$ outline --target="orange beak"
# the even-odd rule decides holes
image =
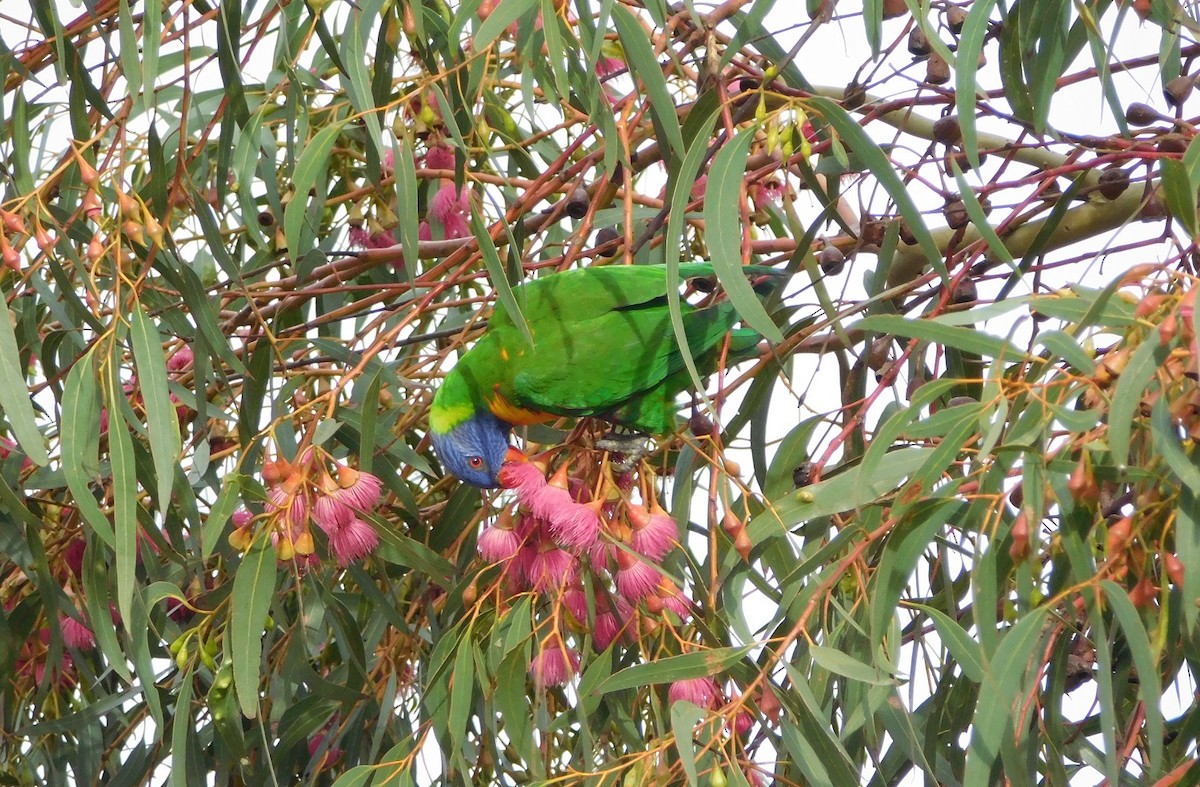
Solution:
[[[505,462],[528,462],[529,458],[522,452],[518,449],[510,446],[507,451],[505,458]]]

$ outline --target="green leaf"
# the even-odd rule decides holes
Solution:
[[[1023,359],[1027,354],[1007,340],[985,334],[981,331],[958,326],[942,324],[936,320],[916,319],[895,315],[880,314],[867,317],[854,324],[853,328],[914,338],[970,353],[1004,360],[1010,362]]]
[[[1160,684],[1160,668],[1155,657],[1155,652],[1141,618],[1124,588],[1109,580],[1102,580],[1101,585],[1105,597],[1112,609],[1128,643],[1128,649],[1136,668],[1138,693],[1142,702],[1145,719],[1145,736],[1150,752],[1147,780],[1155,780],[1162,774],[1163,758],[1164,724],[1160,703],[1162,688]]]
[[[670,714],[672,731],[680,757],[680,761],[691,787],[696,787],[698,780],[695,745],[693,739],[695,727],[709,713],[688,701],[677,701],[671,704]]]
[[[759,129],[757,123],[740,131],[737,136],[717,153],[709,170],[706,187],[714,197],[705,201],[704,214],[707,239],[714,269],[735,309],[748,325],[772,342],[783,342],[783,334],[769,316],[747,279],[741,265],[744,230],[734,196],[744,193],[743,180],[749,147]]]
[[[109,411],[108,438],[112,475],[113,518],[115,536],[117,603],[118,610],[124,620],[132,621],[132,604],[136,583],[138,530],[137,512],[138,508],[135,460],[132,439],[124,417],[127,404],[124,391],[117,372],[118,361],[115,357],[109,360],[108,372],[104,377],[104,398]]]
[[[990,782],[989,774],[1000,753],[1005,736],[1012,736],[1014,729],[1026,729],[1019,725],[1018,712],[1031,706],[1028,701],[1029,692],[1034,688],[1026,678],[1026,673],[1045,634],[1044,623],[1048,609],[1040,607],[1021,618],[1004,636],[994,653],[985,653],[985,669],[981,697],[990,700],[979,702],[975,709],[972,734],[968,752],[964,784],[986,784]]]
[[[472,39],[473,47],[476,52],[480,52],[489,47],[498,38],[502,35],[511,24],[538,6],[540,0],[503,0],[496,5],[488,17],[479,25]]]
[[[181,450],[181,441],[175,406],[169,399],[168,382],[165,360],[163,356],[161,336],[139,303],[135,302],[130,322],[131,336],[140,392],[146,409],[150,445],[157,483],[157,497],[161,507],[170,506],[172,486]]]
[[[260,669],[262,657],[262,640],[265,624],[275,590],[277,575],[275,551],[263,536],[251,546],[238,567],[234,578],[228,631],[235,689],[241,711],[247,718],[255,718],[258,712]]]
[[[650,106],[650,110],[655,123],[661,131],[662,139],[675,156],[682,157],[686,148],[674,101],[671,96],[661,67],[655,55],[645,31],[634,15],[621,4],[613,6],[612,17],[632,74],[643,84]]]
[[[0,297],[0,409],[6,417],[17,441],[26,455],[38,466],[45,467],[49,461],[44,438],[36,425],[29,389],[21,365],[19,348],[13,326],[13,316],[9,309],[5,298]]]
[[[975,116],[977,103],[977,64],[990,27],[992,10],[996,0],[977,0],[969,6],[968,13],[958,40],[958,47],[955,59],[955,106],[962,137],[962,146],[972,167],[978,169],[980,165]]]
[[[321,128],[305,146],[295,166],[292,179],[293,193],[284,210],[284,231],[289,255],[294,259],[299,259],[309,250],[301,246],[304,224],[309,208],[309,192],[326,171],[333,146],[347,121],[343,119]]]
[[[932,619],[940,637],[962,670],[964,676],[977,683],[982,683],[984,676],[984,667],[979,643],[970,637],[958,622],[934,607],[913,603],[911,606],[922,611]]]
[[[877,669],[855,658],[843,651],[814,643],[809,646],[809,651],[815,663],[827,671],[858,681],[874,685],[893,685],[897,682],[892,678],[881,675]]]
[[[1184,226],[1192,238],[1200,237],[1200,219],[1197,215],[1197,187],[1192,182],[1183,161],[1164,158],[1160,161],[1164,202],[1170,214]]]
[[[532,346],[533,340],[532,335],[504,272],[504,268],[484,220],[477,207],[472,204],[471,215],[471,228],[480,248],[481,253],[497,296],[527,342]]]
[[[90,484],[99,477],[99,442],[100,432],[97,426],[100,422],[99,388],[97,381],[94,352],[90,350],[71,367],[64,385],[59,429],[64,477],[83,519],[98,536],[111,548],[117,547],[112,524],[97,503]]]
[[[720,674],[738,662],[751,650],[751,646],[740,646],[711,649],[662,658],[628,667],[608,677],[596,687],[596,692],[607,693],[638,687],[672,682],[680,680]]]

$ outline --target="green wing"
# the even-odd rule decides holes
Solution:
[[[534,347],[530,350],[511,323],[498,325],[493,320],[489,332],[509,356],[507,382],[500,392],[523,408],[578,415],[599,414],[623,411],[621,420],[652,431],[666,430],[664,411],[670,411],[673,396],[688,385],[683,358],[675,339],[667,304],[665,271],[662,266],[627,266],[610,268],[586,269],[552,276],[523,286],[524,312],[533,333]],[[736,318],[728,303],[700,310],[684,304],[681,311],[686,337],[702,373],[710,372],[716,357],[711,358]],[[707,264],[681,266],[682,277],[711,273]],[[624,406],[642,397],[653,399],[643,406]]]

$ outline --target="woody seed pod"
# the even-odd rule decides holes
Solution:
[[[945,18],[947,27],[954,35],[959,35],[962,31],[969,12],[959,6],[952,6],[946,10]]]
[[[907,46],[908,50],[913,57],[917,59],[922,59],[929,56],[933,50],[925,33],[920,27],[913,27],[909,34]]]
[[[939,85],[946,84],[950,79],[950,70],[949,65],[945,59],[937,52],[932,52],[928,58],[927,63],[926,82],[932,85]]]
[[[568,199],[565,207],[565,211],[570,218],[577,219],[583,218],[587,214],[589,205],[589,197],[586,189],[581,186],[574,189]]]
[[[936,141],[948,146],[958,144],[962,139],[962,133],[960,124],[957,115],[948,115],[940,118],[933,124],[933,136]]]
[[[1138,102],[1133,102],[1126,109],[1125,117],[1128,123],[1139,126],[1147,126],[1157,121],[1161,116],[1158,111],[1146,104]]]
[[[1170,80],[1163,85],[1163,94],[1165,99],[1172,108],[1180,108],[1189,96],[1194,86],[1194,78],[1189,75],[1181,75]]]
[[[1100,175],[1098,181],[1099,185],[1098,189],[1101,195],[1110,200],[1116,199],[1128,188],[1130,180],[1128,172],[1120,168],[1106,169]]]
[[[956,230],[966,226],[969,222],[970,218],[964,203],[960,198],[947,203],[942,211],[949,227]]]
[[[830,243],[823,248],[818,256],[818,263],[823,273],[828,276],[833,276],[838,274],[844,269],[846,260],[845,255],[834,245]]]

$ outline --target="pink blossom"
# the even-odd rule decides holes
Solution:
[[[373,510],[378,504],[381,496],[382,488],[382,483],[379,478],[370,473],[353,469],[345,465],[338,465],[336,472],[338,487],[332,494],[341,501],[355,510],[365,512]]]
[[[598,504],[583,504],[571,502],[568,505],[558,510],[550,521],[550,529],[562,545],[572,549],[585,550],[591,547],[600,537],[601,523]]]
[[[618,592],[628,600],[634,603],[654,593],[659,584],[661,573],[653,566],[622,550],[617,556],[618,568],[615,579]]]
[[[552,523],[563,516],[571,506],[576,505],[567,489],[554,484],[546,484],[535,490],[531,495],[522,499],[522,503],[528,506],[534,516]]]
[[[631,546],[638,553],[654,561],[660,561],[674,547],[678,537],[678,529],[675,523],[666,512],[656,506],[652,513],[641,505],[631,504],[627,508],[629,518],[633,531],[631,539]]]
[[[94,632],[86,625],[73,617],[60,613],[59,623],[64,643],[69,647],[84,651],[91,650],[96,646]]]
[[[596,570],[608,570],[611,566],[612,562],[616,559],[616,554],[621,550],[613,543],[603,539],[597,539],[587,551],[586,553],[589,564]]]
[[[231,516],[231,520],[235,528],[245,528],[251,523],[253,516],[250,511],[244,508],[237,508]]]
[[[483,559],[490,563],[506,562],[515,557],[521,545],[521,538],[512,527],[504,527],[499,523],[484,527],[477,540],[477,548]]]
[[[444,170],[455,170],[455,156],[454,152],[450,147],[443,145],[436,145],[429,148],[426,152],[424,159],[424,165],[427,169]]]
[[[86,546],[86,542],[84,538],[79,537],[72,540],[67,544],[62,553],[63,560],[67,567],[76,578],[80,578],[82,573],[82,563]]]
[[[714,679],[710,677],[695,678],[678,680],[672,683],[668,691],[669,702],[687,701],[702,708],[711,709],[719,704],[721,697],[720,691]]]
[[[530,588],[536,592],[545,593],[555,590],[574,580],[577,573],[577,562],[573,555],[551,544],[543,543],[528,560],[526,567],[526,579]]]
[[[579,654],[572,649],[564,648],[559,642],[543,648],[534,658],[529,667],[529,672],[535,683],[540,689],[564,684],[570,680],[578,671],[580,660]]]
[[[344,568],[364,558],[374,550],[379,542],[378,534],[370,524],[360,519],[354,518],[348,524],[329,536],[330,547],[339,565]]]
[[[742,710],[735,715],[732,726],[732,733],[739,736],[744,736],[749,732],[753,725],[753,717],[748,711]]]
[[[507,461],[502,464],[498,476],[500,484],[505,488],[516,490],[521,501],[529,505],[529,501],[538,490],[547,485],[547,481],[543,470],[531,461]]]
[[[692,613],[694,608],[692,603],[680,590],[674,583],[664,577],[664,581],[660,585],[659,592],[664,608],[682,619],[686,620]]]
[[[327,535],[331,535],[348,525],[356,516],[356,511],[339,499],[331,495],[324,495],[318,498],[313,509],[313,519]]]
[[[562,601],[563,605],[578,624],[582,626],[586,626],[588,621],[588,615],[589,609],[586,592],[580,587],[575,587],[567,590],[564,594]]]
[[[190,346],[184,345],[167,359],[166,367],[169,372],[180,372],[192,366],[194,362],[194,352]]]
[[[322,748],[327,737],[327,731],[322,731],[309,738],[307,746],[310,758],[314,757]],[[328,749],[324,754],[320,762],[323,767],[332,764],[341,758],[345,751],[341,747],[333,746]]]
[[[624,631],[624,627],[628,625],[628,619],[622,620],[618,619],[616,615],[610,612],[596,614],[592,631],[594,648],[599,652],[606,650]]]
[[[368,249],[377,249],[393,247],[397,244],[394,234],[389,230],[372,231],[362,225],[349,228],[349,243],[353,246]]]
[[[418,241],[432,241],[432,231],[428,221],[421,221],[418,228]]]
[[[598,76],[602,78],[617,73],[626,69],[627,65],[622,59],[602,56],[596,61],[595,70]]]
[[[447,181],[431,199],[428,213],[442,225],[445,239],[464,237],[470,234],[465,217],[470,214],[470,191],[465,186],[460,190],[452,181]]]
[[[386,173],[391,174],[395,168],[395,150],[389,147],[384,153],[381,162],[381,167]]]

